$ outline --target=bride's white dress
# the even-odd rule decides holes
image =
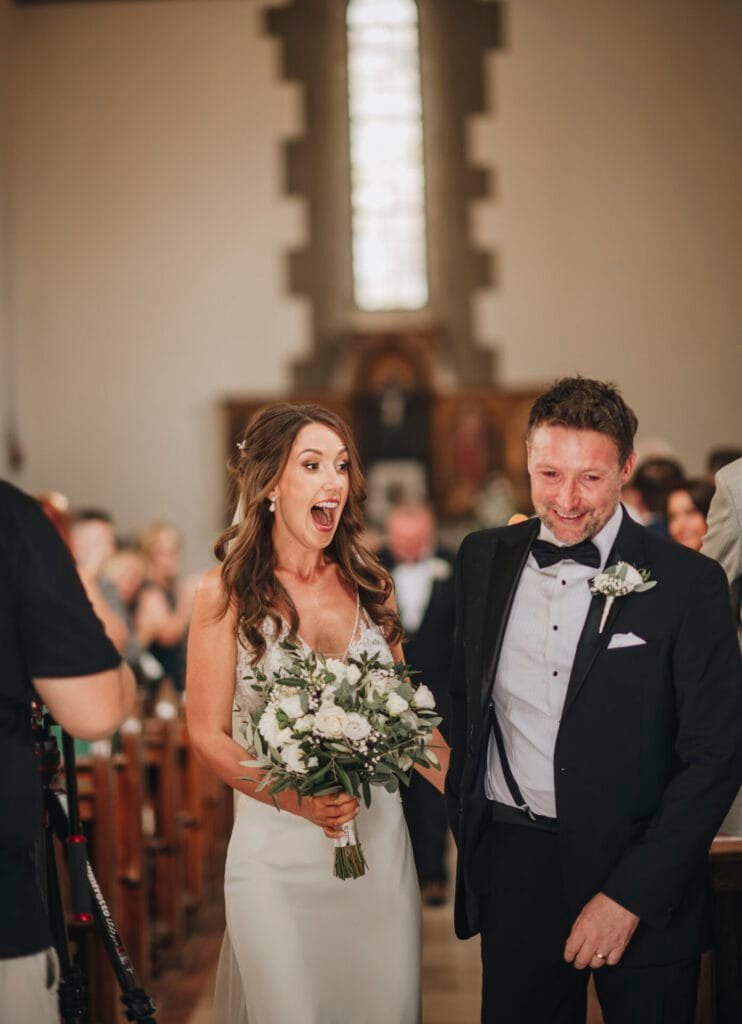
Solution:
[[[399,795],[374,787],[370,809],[362,805],[356,824],[369,869],[360,879],[343,881],[333,877],[333,844],[316,824],[239,793],[227,858],[225,876],[226,931],[217,975],[213,1024],[415,1024],[419,1021],[421,925],[420,901],[411,848]],[[351,657],[372,650],[383,660],[393,660],[379,628],[362,613],[347,652]],[[244,679],[250,675],[249,653],[238,644],[235,702],[242,711],[254,708],[261,698]],[[270,674],[282,656],[277,644],[286,633],[275,636],[269,620],[265,626],[267,648],[260,666]]]

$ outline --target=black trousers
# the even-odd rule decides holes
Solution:
[[[521,826],[492,823],[478,859],[483,869],[486,862],[493,885],[481,896],[482,922],[483,1024],[585,1024],[589,970],[579,970],[563,961],[563,950],[575,916],[568,908],[564,897],[557,834]],[[606,1024],[694,1024],[700,959],[651,967],[604,967],[594,972],[595,985]]]
[[[428,782],[417,773],[413,772],[409,788],[401,787],[404,812],[410,836],[420,885],[436,881],[444,882],[446,878],[445,855],[448,822],[445,801],[442,795]]]

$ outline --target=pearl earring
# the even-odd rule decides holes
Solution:
[[[270,499],[269,510],[272,514],[273,513],[275,512],[276,504],[276,499],[277,498],[273,497],[271,498]]]

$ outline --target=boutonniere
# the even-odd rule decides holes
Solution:
[[[610,610],[616,598],[647,591],[656,586],[657,581],[650,578],[650,569],[638,569],[625,562],[619,562],[608,567],[590,581],[590,589],[593,594],[605,595],[606,599],[598,632],[602,633]]]
[[[444,581],[452,576],[452,568],[449,562],[442,558],[436,557],[431,559],[431,574],[434,581]]]

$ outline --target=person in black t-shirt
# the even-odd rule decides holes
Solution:
[[[36,502],[8,483],[0,483],[0,814],[0,1020],[22,1024],[50,1024],[57,1021],[56,966],[44,902],[36,880],[31,853],[42,823],[42,794],[30,726],[30,704],[34,688],[62,728],[85,740],[111,734],[132,708],[135,683],[92,610],[67,548]]]

